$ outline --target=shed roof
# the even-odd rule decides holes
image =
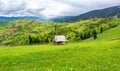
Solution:
[[[55,42],[66,42],[67,40],[65,36],[63,35],[57,35],[59,36],[55,36],[54,39]]]

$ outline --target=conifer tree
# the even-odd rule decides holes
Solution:
[[[93,38],[96,39],[97,39],[97,34],[96,30],[93,30]]]

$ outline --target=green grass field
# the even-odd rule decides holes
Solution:
[[[120,49],[120,40],[114,40],[114,41],[96,42],[91,42],[89,43],[85,42],[77,43],[73,43],[65,45],[58,46],[56,45],[39,45],[25,46],[9,47],[4,47],[0,48],[0,71],[119,71],[120,69]]]
[[[99,35],[97,40],[93,41],[92,38],[88,40],[82,41],[84,42],[74,43],[68,43],[65,45],[55,45],[51,44],[41,45],[15,46],[1,46],[0,51],[0,71],[120,71],[120,35],[119,30],[120,32],[120,26],[117,27],[112,29],[111,29]]]

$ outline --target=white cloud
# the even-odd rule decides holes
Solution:
[[[42,10],[42,14],[43,14],[48,17],[51,16],[51,17],[55,16],[62,15],[63,10],[64,11],[68,11],[66,10],[70,9],[70,6],[66,4],[61,3],[53,1],[50,1],[47,5],[46,3],[46,8],[43,12]]]
[[[62,16],[77,15],[84,13],[91,10],[104,8],[107,7],[118,5],[120,4],[120,0],[0,0],[0,16],[44,16],[48,18],[56,16]]]

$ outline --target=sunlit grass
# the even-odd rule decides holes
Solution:
[[[111,40],[115,40],[120,39],[120,24],[119,22],[118,26],[113,28],[106,31],[101,34],[99,34],[97,35],[97,39],[95,41],[102,41]],[[84,40],[87,41],[94,41],[94,40],[92,36],[90,39]]]
[[[76,43],[68,43],[65,45],[55,45],[51,44],[39,45],[35,45],[17,46],[0,46],[0,71],[120,71],[120,36],[119,29],[120,31],[120,26],[117,27],[109,30],[108,30],[101,34],[99,34],[97,39],[95,40],[93,40],[93,38],[86,40],[82,42]]]
[[[0,50],[0,71],[66,71],[64,70],[71,71],[81,71],[79,70],[86,71],[105,71],[103,70],[109,71],[113,71],[120,70],[120,61],[119,63],[120,57],[120,40],[115,40],[113,41],[95,42],[89,42],[73,43],[69,43],[65,45],[54,45],[50,44],[44,45],[19,46],[13,47],[9,46],[5,47],[1,47]]]

